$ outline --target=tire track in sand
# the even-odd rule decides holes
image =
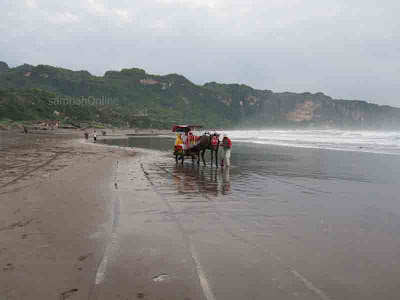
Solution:
[[[60,155],[60,153],[56,153],[49,159],[47,161],[31,170],[20,175],[6,183],[0,186],[0,188],[3,188],[13,184],[19,180],[20,179],[44,167],[49,164],[54,160]]]
[[[193,244],[191,237],[187,235],[179,219],[176,215],[173,208],[165,196],[165,195],[160,192],[157,187],[152,181],[148,175],[149,174],[145,169],[141,161],[140,165],[143,172],[146,178],[156,193],[160,197],[167,207],[171,218],[172,218],[181,234],[185,244],[190,254],[197,273],[202,290],[204,295],[207,300],[216,300],[212,292],[205,273],[202,266],[198,255]]]
[[[267,249],[263,249],[264,253],[265,253],[277,260],[289,273],[304,284],[307,289],[311,291],[316,295],[322,300],[331,300],[331,298],[324,292],[313,283],[302,275],[293,267],[284,262],[281,257],[273,253]],[[218,217],[220,222],[223,227],[224,231],[231,235],[233,237],[247,244],[251,245],[256,248],[259,248],[249,240],[235,233],[229,228],[225,224],[222,219],[222,214],[217,208],[214,201],[211,201],[216,214]],[[173,177],[177,178],[182,179],[179,175],[175,174],[160,166],[154,164],[152,165],[156,167]],[[203,192],[199,192],[202,196],[209,200],[212,200],[212,198]]]

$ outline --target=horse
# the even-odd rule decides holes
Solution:
[[[199,150],[199,155],[201,152],[201,157],[203,161],[203,164],[206,165],[205,158],[204,160],[204,155],[206,150],[211,150],[211,167],[213,164],[213,155],[215,151],[216,168],[217,167],[218,169],[218,152],[220,143],[219,138],[220,134],[219,134],[215,132],[211,134],[207,132],[202,135],[197,143]],[[198,164],[200,164],[200,154],[198,157]]]

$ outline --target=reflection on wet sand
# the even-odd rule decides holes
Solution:
[[[222,192],[224,195],[229,194],[231,190],[230,185],[230,168],[225,168],[223,171],[223,177]]]
[[[353,299],[398,299],[400,271],[399,251],[400,247],[400,204],[398,200],[398,179],[400,175],[400,156],[394,156],[284,147],[275,147],[262,145],[236,144],[232,156],[234,167],[230,169],[217,169],[189,164],[176,165],[171,155],[171,139],[152,139],[139,138],[131,141],[130,146],[146,148],[142,153],[143,173],[169,208],[171,220],[178,220],[183,232],[189,236],[214,293],[218,299]],[[149,199],[148,208],[153,214],[142,218],[153,218],[154,202]],[[164,224],[153,229],[152,234],[164,228]],[[150,222],[142,228],[149,230]],[[169,220],[164,213],[162,221]],[[130,224],[128,230],[136,232]],[[131,184],[140,183],[136,178]],[[139,207],[147,202],[140,201]]]
[[[200,167],[194,166],[188,167],[184,165],[178,164],[173,168],[172,172],[177,190],[181,193],[200,193],[209,196],[217,197],[220,195],[226,195],[231,193],[230,180],[230,172],[229,168],[221,169],[223,170],[204,167]]]

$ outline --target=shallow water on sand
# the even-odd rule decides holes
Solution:
[[[225,232],[236,239],[238,244],[226,241],[226,248],[234,248],[241,243],[249,244],[249,249],[256,249],[254,265],[222,266],[227,272],[243,272],[247,274],[244,283],[237,283],[237,289],[257,280],[258,268],[266,266],[261,263],[257,267],[257,260],[261,261],[265,250],[302,282],[316,288],[318,299],[397,299],[400,292],[400,200],[398,193],[400,173],[400,156],[380,154],[271,146],[261,144],[235,143],[232,154],[232,168],[223,170],[195,164],[188,161],[183,164],[176,164],[172,155],[173,139],[165,137],[142,137],[125,140],[110,140],[105,143],[154,150],[154,159],[149,158],[145,167],[148,175],[161,193],[167,196],[172,205],[178,202],[188,204],[188,209],[183,216],[189,231],[191,222],[200,218],[212,219],[223,227]],[[213,261],[222,264],[227,258],[222,251]],[[205,271],[214,274],[213,267],[205,265]],[[201,203],[195,210],[190,204],[195,201]]]

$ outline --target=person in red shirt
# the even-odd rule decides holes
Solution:
[[[224,135],[223,138],[221,145],[223,148],[223,158],[221,162],[221,167],[223,167],[225,162],[225,166],[230,167],[230,159],[232,146],[232,142],[230,138],[226,135]]]
[[[194,136],[192,131],[189,131],[189,140],[188,138],[189,142],[189,145],[190,147],[194,145],[195,143],[195,136]]]

